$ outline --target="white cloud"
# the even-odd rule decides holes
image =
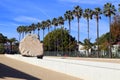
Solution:
[[[75,3],[86,4],[95,5],[93,4],[103,5],[105,3],[109,2],[114,4],[115,2],[115,4],[120,2],[118,1],[120,0],[88,0],[90,1],[86,0],[58,0],[61,2],[66,2]]]
[[[23,16],[19,16],[13,19],[18,22],[30,22],[28,23],[35,22],[40,22],[40,19],[35,18],[33,17]]]
[[[7,28],[17,26],[19,26],[19,24],[12,22],[8,22],[4,23],[0,23],[1,28]]]
[[[88,4],[95,4],[98,3],[93,0],[91,1],[86,0],[59,0],[61,1],[68,2],[75,3]]]
[[[1,24],[0,22],[0,26],[6,26],[6,24]]]

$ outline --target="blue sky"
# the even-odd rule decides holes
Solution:
[[[112,3],[113,4],[118,8],[118,3],[120,3],[119,0],[0,0],[0,33],[4,34],[4,35],[9,37],[7,38],[11,38],[14,37],[18,39],[18,34],[16,30],[16,28],[20,25],[31,25],[33,23],[41,22],[41,21],[54,18],[55,17],[63,16],[67,9],[68,10],[73,10],[74,8],[74,6],[79,5],[81,8],[86,9],[84,8],[89,8],[93,9],[97,7],[103,8],[103,5],[108,2]],[[87,24],[85,19],[83,17],[80,21],[80,40],[83,41],[86,37],[87,39]],[[100,21],[100,35],[101,35],[109,31],[108,19],[106,17],[102,17],[102,19]],[[92,42],[94,42],[96,37],[96,24],[95,19],[94,19],[90,21],[90,37]],[[77,23],[75,18],[73,22],[72,20],[72,28],[71,32],[72,36],[76,37],[77,40]],[[68,25],[66,21],[65,24],[65,26],[68,30]],[[41,32],[41,39],[42,37],[42,30]],[[37,31],[36,32],[37,34]],[[47,31],[46,32],[47,34]]]

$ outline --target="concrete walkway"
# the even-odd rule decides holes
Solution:
[[[78,78],[77,78],[61,73],[56,72],[46,69],[36,66],[26,63],[12,59],[4,56],[5,55],[0,55],[0,80],[82,80]]]

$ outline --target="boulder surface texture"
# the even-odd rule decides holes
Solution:
[[[28,35],[24,37],[21,41],[19,45],[19,50],[21,54],[21,55],[26,56],[43,56],[43,44],[39,42],[41,41],[39,40],[37,35],[33,34],[28,34]]]

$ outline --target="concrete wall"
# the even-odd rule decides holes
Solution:
[[[120,64],[115,63],[99,62],[88,61],[78,60],[72,60],[68,59],[56,58],[45,57],[42,59],[33,58],[27,57],[23,57],[19,55],[5,55],[7,56],[11,58],[12,58],[22,61],[32,64],[42,67],[56,71],[70,75],[76,77],[80,78],[84,80],[120,80]]]

